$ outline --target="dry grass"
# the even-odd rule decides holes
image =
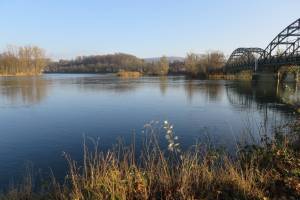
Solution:
[[[17,72],[15,73],[0,73],[0,76],[35,76],[40,75],[43,73],[28,72]]]
[[[142,76],[142,73],[137,71],[120,71],[117,73],[117,77],[118,76],[122,78],[138,78]]]
[[[258,175],[254,169],[242,170],[237,163],[231,162],[227,156],[216,158],[203,154],[189,152],[182,155],[177,163],[174,158],[178,155],[170,155],[173,159],[165,156],[163,152],[158,149],[154,155],[147,155],[139,164],[134,161],[132,150],[128,149],[121,152],[93,153],[86,151],[83,168],[79,167],[69,156],[66,156],[70,167],[68,177],[69,187],[61,189],[57,192],[59,199],[225,199],[230,199],[235,197],[241,199],[260,199],[264,197],[264,190],[256,185],[255,179]],[[221,164],[216,164],[221,158],[224,162]]]
[[[252,80],[252,72],[250,71],[242,71],[242,72],[234,74],[221,74],[223,73],[217,74],[209,74],[208,77],[209,79],[216,80]]]
[[[120,144],[112,150],[107,152],[99,151],[97,141],[94,150],[90,151],[84,144],[83,166],[78,165],[69,155],[64,154],[69,165],[69,170],[64,184],[57,183],[54,178],[46,193],[32,193],[31,178],[23,186],[9,191],[3,199],[55,199],[59,200],[108,199],[167,199],[171,200],[190,199],[265,199],[300,199],[300,183],[299,179],[300,169],[300,162],[298,150],[293,149],[287,141],[293,141],[293,147],[298,139],[285,137],[279,142],[272,140],[264,140],[265,144],[260,147],[243,149],[237,158],[233,159],[224,153],[209,149],[202,145],[195,145],[183,153],[170,124],[164,124],[165,137],[169,143],[168,150],[162,150],[158,142],[157,135],[152,134],[156,130],[148,126],[143,147],[137,159],[135,145],[125,147]],[[298,134],[298,129],[294,129]]]

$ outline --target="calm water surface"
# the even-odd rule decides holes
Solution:
[[[277,86],[273,83],[258,83],[230,81],[215,81],[187,80],[179,75],[165,78],[153,77],[145,77],[138,79],[121,79],[112,75],[62,75],[53,74],[37,77],[0,77],[0,185],[7,184],[12,178],[17,179],[23,172],[27,163],[33,163],[35,169],[41,169],[48,172],[50,167],[57,176],[64,176],[66,163],[62,155],[62,151],[70,153],[73,158],[80,159],[82,155],[82,149],[83,135],[100,138],[101,148],[106,149],[111,147],[118,137],[122,137],[125,141],[129,141],[134,131],[139,139],[142,135],[143,125],[154,119],[160,121],[167,120],[174,124],[176,134],[178,135],[183,148],[186,148],[197,140],[207,139],[217,146],[222,146],[233,150],[237,141],[247,138],[246,130],[250,130],[255,140],[264,129],[292,120],[296,117],[293,110],[286,106],[285,102],[299,102],[300,96],[295,85]]]

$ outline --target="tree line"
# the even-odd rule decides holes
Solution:
[[[149,61],[139,58],[133,55],[123,53],[119,53],[103,55],[79,56],[74,59],[68,60],[59,60],[57,63],[46,58],[44,50],[36,46],[15,46],[9,45],[0,55],[0,75],[17,75],[21,74],[26,75],[32,75],[41,74],[42,72],[55,73],[115,73],[121,71],[134,71],[149,75],[185,74],[194,77],[206,78],[208,74],[220,71],[224,65],[226,60],[224,54],[219,51],[208,52],[204,54],[188,53],[183,61],[177,61],[169,62],[168,58],[164,56],[160,58]]]
[[[57,62],[53,62],[46,68],[46,72],[53,73],[115,73],[121,71],[135,71],[140,72],[144,74],[151,75],[182,74],[186,74],[195,77],[204,77],[208,74],[222,68],[225,62],[225,57],[223,53],[218,51],[213,51],[205,54],[201,54],[189,53],[183,61],[177,61],[169,62],[167,57],[163,56],[159,59],[151,62],[145,60],[129,54],[120,53],[103,55],[81,56],[71,60],[60,60]]]
[[[9,45],[1,54],[0,52],[0,75],[21,75],[19,74],[28,75],[34,75],[42,73],[47,64],[48,59],[46,58],[44,50],[36,46],[19,46],[21,47]]]

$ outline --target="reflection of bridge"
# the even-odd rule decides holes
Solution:
[[[299,112],[300,106],[300,93],[296,83],[280,84],[276,84],[269,82],[261,81],[253,82],[245,81],[240,82],[236,82],[232,85],[226,86],[226,92],[227,98],[230,103],[236,107],[240,107],[243,109],[247,109],[251,110],[253,108],[260,110],[267,108],[272,110],[281,111],[286,114],[293,113],[295,110]]]
[[[295,76],[296,79],[298,79],[298,75],[299,67],[295,68],[295,66],[300,66],[300,18],[299,18],[279,33],[270,43],[265,49],[257,48],[238,48],[233,51],[227,62],[225,66],[225,73],[237,73],[243,71],[250,71],[259,73],[263,72],[272,73],[276,73],[285,71],[292,72]],[[281,70],[284,68],[288,68],[290,67],[293,66],[293,70]],[[279,79],[282,75],[278,74]]]

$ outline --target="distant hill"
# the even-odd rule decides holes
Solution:
[[[183,59],[185,58],[181,57],[169,56],[171,57],[167,57],[167,58],[171,64],[172,63],[175,61],[181,61],[181,62],[185,60]],[[154,57],[152,58],[144,58],[142,59],[146,62],[152,63],[150,62],[156,62],[160,60],[160,57]]]

